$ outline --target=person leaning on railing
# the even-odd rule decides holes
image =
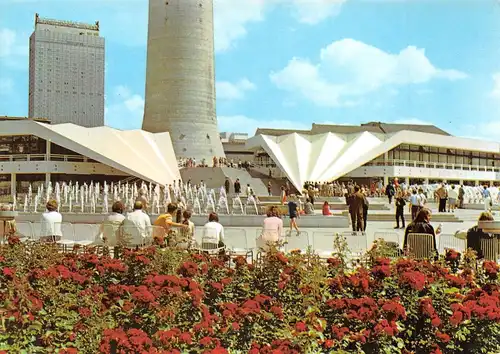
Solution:
[[[41,224],[40,241],[45,242],[54,242],[59,241],[62,237],[61,225],[62,221],[62,215],[58,211],[58,206],[57,201],[53,200],[49,200],[46,205],[46,210],[41,216]]]
[[[164,228],[167,236],[167,243],[175,243],[175,239],[176,235],[175,230],[171,229],[174,227],[179,228],[188,228],[188,225],[181,224],[173,221],[173,219],[176,214],[178,207],[175,203],[169,203],[167,206],[167,213],[159,215],[154,224],[155,226],[159,226]]]
[[[422,208],[418,213],[415,219],[406,227],[403,245],[403,249],[406,250],[407,246],[407,241],[409,233],[416,234],[431,234],[433,237],[433,249],[437,252],[436,232],[433,227],[430,223],[431,217],[431,211],[426,208]],[[438,234],[442,231],[438,227],[437,234]]]
[[[119,242],[118,231],[120,227],[125,219],[125,216],[123,215],[125,208],[124,204],[120,201],[116,201],[112,206],[112,212],[109,214],[101,225],[100,230],[100,237],[104,243],[108,246],[113,247],[117,246]]]
[[[498,235],[491,234],[489,233],[485,233],[483,230],[479,229],[478,225],[475,225],[467,231],[466,237],[467,243],[467,248],[471,248],[472,250],[476,251],[478,260],[484,258],[483,250],[481,244],[481,240],[493,239],[498,237]],[[494,221],[493,215],[489,212],[482,212],[479,217],[478,221]],[[457,234],[456,237],[463,238],[460,234]]]
[[[187,250],[192,248],[196,246],[195,227],[194,223],[190,219],[192,214],[189,210],[184,210],[183,215],[183,219],[182,224],[188,227],[181,228],[177,234],[175,245],[178,248]]]
[[[281,240],[283,231],[283,222],[280,216],[278,208],[273,205],[268,211],[266,217],[263,222],[263,229],[256,242],[258,247],[264,249],[266,252],[269,248],[269,245],[278,243]]]

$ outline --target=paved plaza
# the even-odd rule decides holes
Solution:
[[[350,232],[351,228],[300,228],[300,221],[308,216],[304,216],[298,222],[301,233],[298,237],[294,230],[286,239],[288,243],[287,249],[300,249],[304,250],[309,246],[319,250],[328,250],[332,248],[333,235],[337,233]],[[255,248],[255,239],[261,233],[261,228],[257,227],[225,227],[226,243],[231,246],[238,248],[242,248],[246,247]],[[444,222],[441,227],[442,231],[441,235],[448,237],[460,230],[468,229],[476,224],[479,214],[483,211],[477,210],[462,209],[455,212],[456,216],[463,222]],[[403,241],[405,229],[394,229],[395,222],[375,221],[370,221],[370,216],[369,214],[366,233],[368,246],[383,233],[392,235],[397,234],[401,244]],[[284,218],[284,225],[285,235],[289,231],[288,218]],[[197,238],[201,237],[201,233],[202,227],[198,227]],[[438,227],[439,223],[431,221],[435,229]],[[437,210],[431,203],[430,205],[431,209]],[[393,213],[392,210],[384,213]],[[383,212],[377,210],[377,214]],[[407,219],[407,225],[411,220]],[[439,245],[439,235],[437,239]]]

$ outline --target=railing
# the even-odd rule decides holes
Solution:
[[[469,171],[492,172],[500,172],[500,166],[485,166],[465,164],[459,164],[439,162],[426,162],[422,161],[402,160],[386,160],[384,161],[372,161],[364,165],[363,167],[370,166],[380,166],[387,167],[385,166],[404,167],[427,168],[439,169],[462,170]]]
[[[14,155],[0,155],[0,162],[7,162],[30,161],[50,161],[73,162],[97,162],[93,160],[81,155],[70,155],[54,154],[50,154],[50,156],[47,160],[48,155],[44,154],[16,154]]]

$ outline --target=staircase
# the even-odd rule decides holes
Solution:
[[[184,168],[180,170],[181,176],[183,181],[186,182],[190,179],[192,184],[199,184],[202,180],[208,188],[218,189],[225,184],[226,177],[230,179],[231,183],[230,191],[234,193],[233,184],[236,179],[239,178],[243,193],[245,193],[247,184],[250,184],[257,196],[263,195],[267,195],[267,188],[260,178],[253,178],[246,169],[242,169],[227,167],[198,167],[194,168]]]
[[[230,179],[233,184],[238,177],[242,186],[242,192],[245,192],[246,185],[250,184],[254,192],[257,196],[262,195],[268,195],[266,183],[265,185],[261,178],[253,178],[247,170],[228,167],[221,167],[222,171],[223,171],[224,175]]]
[[[285,185],[288,180],[290,188],[290,193],[298,195],[298,191],[293,185],[287,178],[283,178],[269,177],[269,175],[263,173],[254,168],[250,168],[248,172],[254,178],[259,178],[266,187],[266,194],[262,194],[267,196],[267,186],[270,181],[271,183],[271,189],[272,195],[277,196],[281,196],[281,186]]]
[[[440,223],[449,222],[458,223],[462,223],[463,221],[451,213],[436,213],[432,215],[432,219],[433,223]],[[391,222],[395,221],[395,215],[391,213],[384,213],[370,212],[369,210],[368,217],[368,221]],[[408,223],[412,220],[411,218],[411,214],[405,214],[405,219]],[[348,211],[343,211],[341,215],[349,217]]]

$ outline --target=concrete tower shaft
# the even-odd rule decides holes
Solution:
[[[212,156],[223,157],[224,153],[218,131],[215,104],[214,41],[213,0],[149,0],[149,14],[145,109],[143,129],[152,133],[169,131],[177,157],[195,157],[198,163],[204,157],[210,165]]]

